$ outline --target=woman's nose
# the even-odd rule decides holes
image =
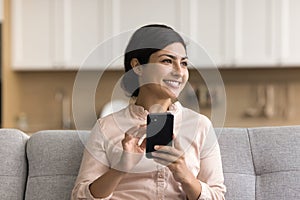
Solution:
[[[173,71],[173,75],[182,76],[183,74],[183,69],[181,65],[181,62],[174,62],[173,68],[172,73]]]

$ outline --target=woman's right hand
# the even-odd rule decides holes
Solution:
[[[146,139],[145,139],[139,144],[140,139],[146,134],[146,125],[139,125],[141,126],[136,126],[131,128],[125,133],[125,137],[124,138],[121,142],[122,142],[123,152],[120,161],[118,165],[119,170],[121,170],[125,172],[129,172],[131,169],[135,167],[142,158],[144,154],[146,146]]]

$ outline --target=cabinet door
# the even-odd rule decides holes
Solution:
[[[12,11],[11,9],[12,17],[12,65],[13,69],[21,70],[34,69],[47,69],[52,68],[53,52],[53,40],[52,36],[53,26],[53,17],[52,19],[53,6],[50,0],[12,0]]]
[[[77,69],[81,66],[82,68],[89,69],[98,68],[105,63],[98,63],[101,61],[100,58],[95,60],[91,60],[93,56],[92,54],[95,53],[97,46],[101,44],[104,40],[110,33],[106,26],[107,26],[109,18],[107,17],[109,13],[107,6],[107,0],[65,0],[64,11],[64,21],[66,22],[64,28],[65,35],[64,36],[64,49],[65,57],[64,55],[65,64],[68,69]]]
[[[113,34],[116,38],[113,47],[113,53],[115,58],[116,58],[112,67],[113,68],[121,68],[123,61],[123,53],[126,47],[129,38],[122,39],[122,35],[130,37],[134,30],[144,25],[152,23],[166,24],[172,27],[178,31],[184,31],[184,25],[182,25],[182,14],[187,14],[182,12],[182,0],[151,0],[153,1],[145,0],[112,0],[112,30]]]
[[[178,30],[180,30],[181,26],[180,21],[181,14],[180,10],[181,0],[163,0],[165,1],[157,0],[151,0],[153,1],[145,0],[125,0],[127,1],[119,0],[113,0],[114,4],[113,5],[113,32],[116,34],[138,28],[143,25],[151,23],[161,23],[169,25]]]
[[[280,31],[280,26],[278,26],[278,21],[276,21],[278,14],[276,11],[278,1],[262,0],[247,0],[243,1],[239,0],[234,0],[234,9],[235,15],[233,20],[235,24],[232,33],[235,39],[234,44],[234,59],[235,65],[240,66],[273,66],[278,63],[278,56],[276,52],[276,41],[278,41],[278,34]]]
[[[284,66],[300,66],[300,1],[298,0],[281,0],[282,6],[281,4],[282,13],[281,17],[282,29],[281,34],[282,32],[281,39],[281,64]]]
[[[190,59],[192,63],[196,67],[202,67],[206,68],[215,67],[220,67],[224,66],[225,56],[225,16],[225,0],[198,0],[190,2],[190,24],[191,34],[190,32],[191,40],[189,43],[188,49],[190,48],[189,55]]]

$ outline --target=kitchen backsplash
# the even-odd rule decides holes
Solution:
[[[293,69],[288,69],[225,69],[221,70],[221,74],[224,81],[226,96],[226,104],[225,127],[245,127],[258,126],[289,125],[300,124],[300,109],[298,105],[300,101],[300,94],[296,92],[300,90],[300,69]],[[44,129],[76,128],[74,122],[72,114],[72,99],[74,82],[76,77],[76,72],[16,72],[19,86],[19,114],[10,120],[15,128],[26,129],[26,131],[33,132]],[[116,83],[118,82],[123,73],[122,71],[109,71],[104,73],[96,88],[94,96],[90,97],[95,100],[94,107],[95,113],[88,113],[89,108],[82,107],[82,116],[85,123],[82,127],[89,129],[100,114],[105,104],[111,100],[112,92]],[[202,78],[196,70],[191,70],[189,82],[193,88],[198,102],[200,102],[200,112],[212,118],[211,104],[215,101],[215,107],[222,103],[221,94],[218,90],[218,84],[214,88],[214,92],[208,92],[206,85]],[[199,110],[199,106],[194,103],[189,102],[189,97],[186,93],[187,96],[183,97],[183,103],[194,109]],[[88,88],[81,88],[83,96]],[[95,72],[86,72],[86,76],[92,75]]]

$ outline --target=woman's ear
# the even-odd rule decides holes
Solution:
[[[133,70],[138,76],[142,75],[142,67],[139,62],[137,58],[132,58],[130,63]]]

